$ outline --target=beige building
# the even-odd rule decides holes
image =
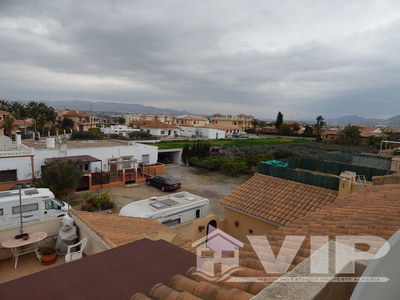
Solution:
[[[253,127],[253,124],[254,116],[250,115],[240,114],[236,116],[229,114],[224,115],[219,113],[215,113],[210,119],[210,123],[212,124],[225,125],[235,126],[239,127],[242,132],[243,132]]]
[[[70,119],[74,122],[73,129],[73,130],[78,131],[87,131],[92,128],[96,128],[99,124],[97,120],[94,115],[80,112],[81,111],[75,110],[70,110],[66,109],[68,110],[58,111],[57,114],[57,121],[62,121],[66,118]]]

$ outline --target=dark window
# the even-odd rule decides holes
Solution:
[[[6,182],[13,181],[17,181],[17,170],[6,170],[4,171],[0,171],[0,182]]]
[[[0,216],[4,215],[3,214],[3,209],[0,209]]]
[[[167,226],[171,226],[176,225],[181,223],[181,221],[179,217],[178,219],[170,220],[168,220],[161,223],[165,225]]]
[[[196,212],[196,218],[200,218],[200,209],[197,209]]]
[[[38,204],[36,203],[32,203],[34,204],[30,204],[22,205],[22,212],[38,211]],[[15,206],[11,208],[13,209],[12,210],[13,214],[19,214],[20,212],[20,206]]]

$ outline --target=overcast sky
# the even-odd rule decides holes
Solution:
[[[329,118],[352,114],[368,117],[390,117],[400,113],[400,1],[338,0],[291,0],[242,0],[200,0],[120,1],[116,0],[38,1],[0,0],[0,98],[8,100],[62,100],[71,99],[133,103],[184,110],[199,114],[222,113],[249,113],[257,117],[274,118],[279,110],[283,112],[285,119],[304,119],[322,115]]]

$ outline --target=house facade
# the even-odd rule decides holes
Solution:
[[[240,128],[240,131],[244,132],[245,131],[253,127],[253,124],[254,116],[250,115],[240,114],[236,116],[229,114],[225,114],[215,113],[210,119],[210,123],[212,124],[223,125],[236,126]]]
[[[56,120],[60,122],[61,122],[66,118],[70,119],[74,122],[72,130],[76,131],[88,131],[89,129],[98,127],[99,122],[97,120],[95,116],[91,114],[83,113],[77,110],[61,110],[63,111],[58,111],[57,114]]]
[[[88,189],[90,186],[95,186],[97,182],[98,187],[93,187],[93,189],[104,187],[108,184],[115,182],[123,186],[127,182],[138,182],[138,179],[142,180],[145,174],[163,173],[162,165],[157,165],[157,147],[138,143],[130,142],[104,140],[98,141],[77,141],[57,142],[52,138],[47,138],[35,143],[32,141],[24,141],[26,145],[21,145],[18,147],[14,144],[7,149],[9,150],[0,151],[0,190],[6,190],[18,183],[32,183],[34,179],[41,177],[42,169],[49,162],[57,158],[75,162],[80,162],[82,170],[85,175],[82,184],[82,189]],[[100,174],[105,178],[99,178]]]
[[[222,139],[226,138],[225,130],[221,130],[216,128],[212,128],[200,126],[181,126],[179,131],[179,135],[182,136],[192,138],[196,138],[217,139]]]

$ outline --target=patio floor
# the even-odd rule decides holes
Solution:
[[[16,269],[14,269],[14,262],[11,258],[4,260],[0,260],[0,284],[9,281],[19,278],[57,266],[61,265],[65,263],[64,256],[59,256],[54,264],[50,265],[42,265],[40,261],[36,258],[35,253],[31,253],[19,257],[18,264]]]

